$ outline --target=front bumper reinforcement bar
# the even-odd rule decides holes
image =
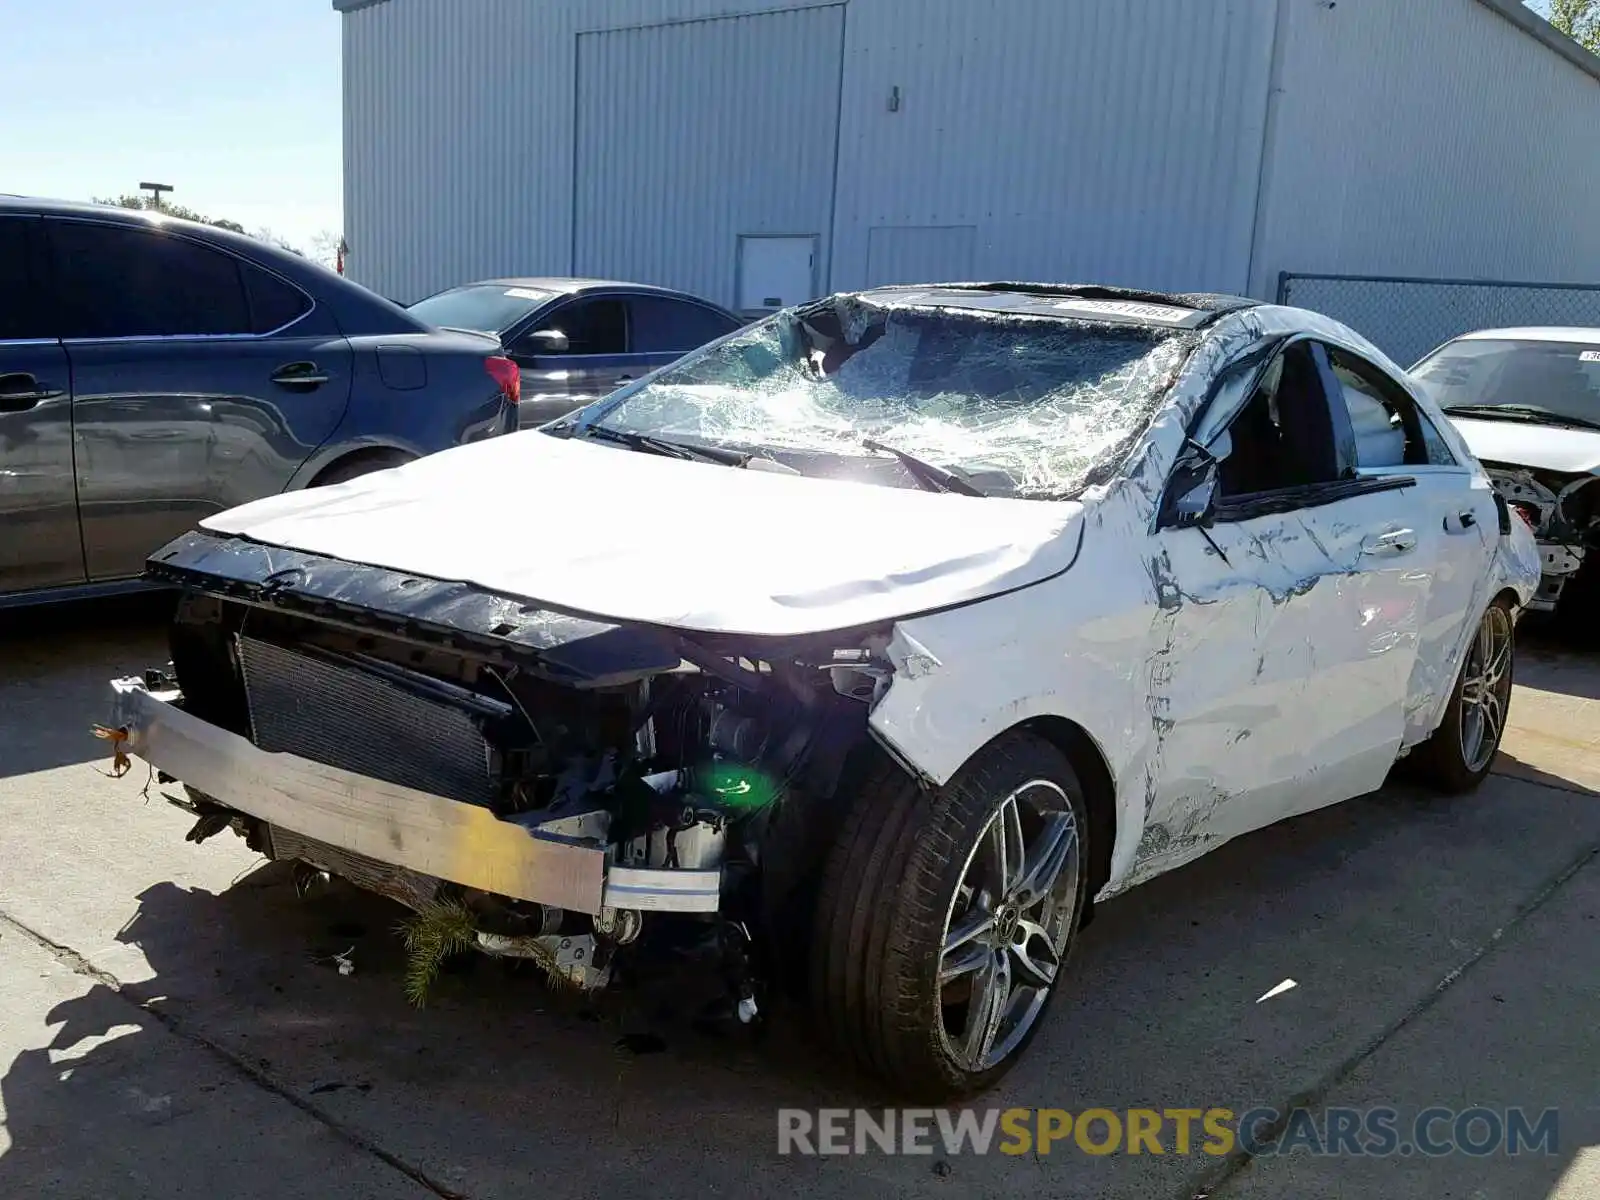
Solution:
[[[500,819],[487,809],[335,768],[293,755],[264,752],[246,739],[184,712],[177,691],[151,692],[141,679],[115,679],[113,727],[126,732],[125,751],[233,810],[369,859],[484,891],[591,915],[606,907],[649,911],[716,912],[720,903],[720,871],[630,868],[612,865],[605,850],[546,838],[522,825]]]

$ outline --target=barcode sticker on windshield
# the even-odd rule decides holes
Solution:
[[[1580,355],[1580,362],[1593,362],[1600,363],[1600,350],[1583,351]]]
[[[510,297],[533,300],[539,300],[544,299],[546,294],[541,292],[524,288],[513,287],[506,290],[503,294]]]
[[[1055,303],[1053,307],[1067,315],[1092,320],[1160,325],[1178,328],[1191,328],[1204,322],[1208,314],[1193,309],[1161,304],[1131,301],[1073,299]]]

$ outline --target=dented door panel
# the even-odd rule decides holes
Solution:
[[[1406,745],[1416,744],[1426,738],[1438,724],[1440,699],[1449,695],[1468,643],[1476,632],[1479,616],[1487,605],[1495,582],[1492,566],[1498,539],[1498,514],[1487,478],[1476,482],[1468,470],[1404,468],[1415,481],[1408,493],[1417,512],[1416,532],[1428,543],[1433,569],[1427,604],[1419,629],[1418,650],[1406,688]],[[1373,469],[1362,473],[1378,478],[1385,472]]]
[[[1372,552],[1379,539],[1394,534],[1405,545],[1408,522],[1397,492],[1383,492],[1296,512],[1216,525],[1210,532],[1215,549],[1198,530],[1167,530],[1158,535],[1151,571],[1160,596],[1150,687],[1158,707],[1157,738],[1138,875],[1168,869],[1227,838],[1377,787],[1392,763],[1403,731],[1403,687],[1409,675],[1430,576],[1417,539],[1410,550]]]

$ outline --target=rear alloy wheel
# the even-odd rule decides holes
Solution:
[[[1486,610],[1471,644],[1441,726],[1414,753],[1424,782],[1442,791],[1456,793],[1473,789],[1490,773],[1504,733],[1509,712],[1514,672],[1514,623],[1510,604],[1500,599]]]
[[[1067,758],[1051,744],[1030,734],[1012,732],[987,746],[938,794],[927,793],[891,763],[859,793],[825,870],[813,946],[813,996],[824,1026],[865,1068],[899,1090],[930,1101],[950,1100],[989,1087],[1011,1068],[1034,1035],[1061,976],[1086,903],[1087,822],[1081,786]]]

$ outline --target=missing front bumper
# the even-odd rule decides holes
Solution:
[[[119,748],[234,810],[300,837],[373,862],[495,894],[594,916],[606,908],[685,913],[717,912],[720,902],[720,871],[634,868],[612,865],[605,850],[548,839],[525,826],[502,820],[487,809],[282,753],[270,753],[181,709],[177,691],[151,692],[143,680],[115,679],[113,728],[127,733]]]

